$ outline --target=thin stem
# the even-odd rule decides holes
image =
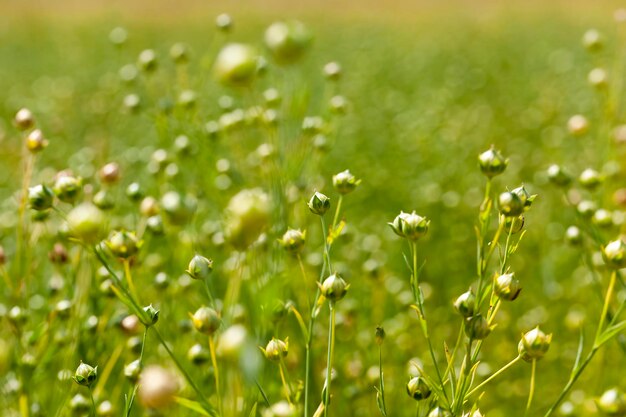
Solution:
[[[324,242],[324,255],[326,262],[328,266],[328,271],[332,273],[332,268],[330,258],[330,246],[328,242],[328,230],[323,216],[320,216],[323,234]]]
[[[610,277],[609,284],[604,303],[603,307],[602,312],[598,326],[595,339],[595,343],[596,345],[603,330],[605,320],[607,315],[615,284],[617,271],[613,270]]]
[[[529,395],[527,404],[524,416],[528,415],[532,402],[534,394],[535,388],[536,366],[537,359],[533,359],[532,362],[532,366],[530,382]]]
[[[216,306],[215,301],[212,294],[209,281],[209,279],[208,277],[204,279],[205,288],[211,305],[214,309]]]
[[[382,401],[382,406],[383,416],[387,417],[387,411],[385,398],[385,394],[384,379],[383,371],[382,350],[382,344],[383,343],[379,344],[379,388]]]
[[[327,365],[326,380],[324,394],[324,417],[327,417],[329,402],[330,404],[330,394],[332,375],[332,367],[334,346],[335,334],[335,312],[334,303],[330,300],[329,305],[330,309],[329,320],[328,342],[327,359]]]
[[[279,363],[279,371],[282,383],[285,388],[287,392],[287,400],[289,404],[293,404],[292,401],[292,395],[293,395],[291,386],[289,382],[289,377],[287,373],[287,370],[283,359],[281,356]]]
[[[331,226],[331,230],[333,233],[338,222],[340,212],[342,204],[343,199],[343,195],[340,195],[338,201],[333,219],[332,228]]]
[[[473,395],[483,387],[505,371],[519,361],[522,357],[518,356],[512,360],[501,368],[480,384],[473,389],[468,393],[464,396],[467,398]]]
[[[89,388],[89,394],[91,402],[91,415],[94,417],[96,416],[96,407],[94,397],[91,388]]]
[[[217,364],[215,343],[212,336],[209,336],[209,347],[212,364],[214,373],[214,377],[216,389],[216,393],[218,409],[220,415],[223,415],[223,408],[222,401],[220,380],[219,369]]]
[[[137,294],[138,294],[135,287],[130,269],[130,262],[127,258],[123,260],[124,271],[130,293],[133,297],[139,304],[139,299]]]

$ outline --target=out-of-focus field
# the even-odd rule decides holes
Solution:
[[[604,173],[625,165],[624,154],[608,145],[611,126],[604,126],[604,93],[588,85],[587,74],[595,67],[607,68],[611,83],[624,76],[617,51],[625,49],[612,15],[616,2],[424,2],[287,2],[61,1],[0,2],[0,199],[0,244],[10,247],[15,223],[15,195],[21,180],[20,141],[11,119],[20,107],[30,107],[51,144],[38,158],[33,184],[52,181],[55,172],[67,168],[88,179],[106,162],[119,161],[123,172],[111,225],[133,228],[138,209],[124,198],[123,190],[131,181],[140,181],[155,198],[172,189],[196,194],[203,217],[184,230],[194,246],[176,234],[150,240],[143,249],[138,275],[143,299],[160,305],[162,329],[182,358],[198,336],[189,330],[188,314],[207,301],[204,293],[179,278],[195,250],[214,258],[218,278],[230,277],[224,263],[233,262],[230,251],[213,239],[222,208],[236,191],[265,184],[248,165],[250,155],[264,141],[257,132],[210,140],[204,131],[205,122],[220,119],[219,97],[232,95],[235,107],[248,108],[259,97],[217,85],[211,77],[211,60],[224,42],[239,41],[262,47],[263,30],[277,18],[300,18],[314,33],[314,43],[305,58],[291,68],[272,67],[255,89],[257,95],[270,86],[293,93],[293,122],[286,130],[286,141],[299,139],[298,127],[304,115],[328,115],[325,102],[336,92],[347,97],[348,113],[337,120],[331,145],[312,165],[294,167],[285,183],[296,186],[298,205],[315,188],[331,191],[330,176],[349,168],[363,183],[343,201],[347,233],[332,247],[336,265],[352,286],[340,312],[336,357],[338,376],[332,415],[375,416],[375,374],[370,368],[378,365],[378,350],[372,339],[375,326],[383,323],[388,335],[384,345],[386,388],[391,415],[414,415],[414,402],[405,393],[408,361],[414,356],[429,361],[410,302],[408,275],[401,252],[405,247],[387,225],[401,210],[416,211],[432,220],[428,236],[419,242],[420,256],[426,259],[422,280],[435,346],[455,343],[459,324],[451,302],[475,280],[476,250],[475,222],[486,182],[477,167],[476,156],[493,144],[511,159],[507,171],[495,181],[498,192],[524,184],[537,198],[526,218],[526,235],[511,263],[524,288],[519,299],[502,308],[492,335],[484,344],[479,375],[486,375],[516,356],[520,334],[538,324],[555,336],[549,352],[538,364],[535,408],[542,411],[553,401],[566,380],[577,352],[579,319],[590,317],[584,333],[591,335],[603,304],[582,261],[582,249],[565,244],[565,229],[577,221],[575,210],[564,203],[563,192],[548,181],[545,170],[552,163],[562,164],[576,175],[589,166]],[[290,282],[301,279],[297,262],[284,256],[277,275],[283,283],[241,301],[248,314],[257,313],[256,343],[264,345],[275,329],[294,346],[289,358],[292,379],[303,378],[298,327],[292,319],[279,328],[262,314],[276,298],[297,299],[306,290]],[[623,384],[624,354],[614,342],[598,355],[569,400],[580,416],[595,415],[593,399],[611,386]],[[526,400],[530,367],[520,363],[492,386],[479,404],[489,417],[520,416]],[[92,307],[111,323],[73,353],[60,344],[54,355],[70,370],[85,356],[103,363],[128,337],[113,324],[122,309],[94,302]],[[50,294],[47,279],[60,273],[71,288],[73,271],[49,265],[45,257],[56,238],[47,236],[33,252],[34,280],[30,291],[46,299],[31,315],[40,321],[58,300],[72,296],[68,293]],[[187,134],[198,153],[176,159],[181,174],[171,178],[146,173],[154,149],[172,149],[175,136]],[[50,357],[43,357],[41,369],[33,374],[34,399],[55,412],[42,413],[53,417],[64,400],[54,382],[59,371]],[[303,257],[310,276],[319,274],[321,244],[318,223],[302,205],[291,209],[290,226],[310,229]],[[147,79],[120,80],[120,68],[136,62],[139,52],[152,47],[159,57],[159,70]],[[7,383],[16,376],[12,368],[0,370],[0,415],[15,416],[17,400]],[[326,329],[323,324],[316,335],[315,405],[323,382]],[[619,212],[611,193],[623,183],[624,173],[607,179],[595,196],[601,206]],[[591,55],[580,45],[583,32],[595,26],[606,39],[604,50]],[[191,60],[183,72],[169,61],[168,49],[178,41],[189,45]],[[257,377],[273,399],[280,399],[280,380],[271,363]],[[589,118],[590,132],[577,138],[568,133],[567,120],[576,113]],[[216,13],[231,12],[235,22],[233,33],[220,37],[213,26]],[[344,70],[341,81],[329,88],[321,69],[329,61],[338,61]],[[197,92],[197,104],[190,114],[180,109],[175,100],[186,87]],[[126,28],[130,37],[122,49],[110,44],[109,34],[116,25]],[[124,97],[137,93],[143,101],[137,114],[124,109]],[[214,167],[221,158],[231,161],[227,187]],[[150,363],[169,362],[154,342],[147,351]],[[173,284],[166,290],[152,284],[156,273],[165,272]],[[121,365],[134,357],[124,351],[110,381],[123,381]],[[185,364],[205,387],[213,382],[201,368]],[[600,232],[605,242],[619,235],[619,225]],[[9,346],[14,334],[3,324],[0,336]],[[121,391],[110,388],[119,398],[106,398],[121,405]],[[15,300],[7,296],[0,303],[8,309]],[[66,380],[63,392],[79,390]],[[215,290],[223,292],[228,284],[217,281]],[[162,106],[175,109],[167,116],[161,116]],[[619,111],[613,125],[626,122]],[[172,415],[188,415],[179,406]]]

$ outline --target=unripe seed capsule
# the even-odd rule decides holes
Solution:
[[[547,352],[550,346],[552,338],[552,334],[547,335],[540,330],[538,326],[536,328],[524,334],[521,339],[518,345],[518,351],[523,360],[529,362],[541,359]]]
[[[418,401],[423,400],[429,398],[431,394],[431,390],[424,378],[420,376],[417,376],[410,379],[407,384],[406,387],[407,392],[410,397]]]
[[[454,307],[463,317],[467,318],[471,317],[475,314],[475,310],[476,298],[471,290],[462,294],[456,299],[454,303]]]
[[[335,273],[326,278],[323,282],[320,287],[322,295],[331,302],[335,302],[340,300],[344,298],[349,288],[349,284],[347,284],[339,274]]]
[[[283,358],[287,356],[288,352],[288,340],[285,342],[276,338],[272,338],[268,343],[266,347],[261,349],[267,359],[274,362],[279,362]]]
[[[489,178],[492,178],[503,173],[505,171],[508,164],[508,159],[506,159],[492,146],[491,148],[484,152],[479,155],[478,160],[480,169],[483,174]]]
[[[97,365],[95,368],[85,363],[81,362],[75,372],[73,379],[77,384],[89,387],[96,381],[97,377]]]
[[[494,291],[498,297],[504,300],[511,301],[515,300],[519,295],[522,289],[519,282],[514,273],[508,273],[499,275],[495,278],[494,287]]]

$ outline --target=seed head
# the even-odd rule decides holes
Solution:
[[[505,217],[505,230],[513,235],[519,233],[523,228],[525,223],[525,219],[524,215],[513,217]]]
[[[430,411],[430,414],[429,412],[428,417],[451,417],[451,414],[447,411],[440,407],[437,407]]]
[[[595,170],[591,168],[587,168],[579,176],[578,180],[581,186],[589,190],[594,190],[601,184],[603,180],[601,175]]]
[[[115,207],[115,201],[113,196],[107,189],[102,189],[95,194],[92,199],[93,204],[100,209],[105,211],[111,209]]]
[[[339,193],[344,195],[349,193],[353,191],[360,184],[361,180],[357,180],[355,176],[351,174],[349,170],[346,170],[337,174],[332,178],[334,187]]]
[[[331,302],[336,302],[342,299],[346,294],[348,290],[350,285],[345,282],[341,276],[337,273],[335,273],[326,278],[320,286],[321,292],[323,296]]]
[[[504,300],[511,301],[515,300],[519,295],[522,289],[519,282],[514,273],[506,273],[496,276],[494,284],[494,291],[498,297]]]
[[[44,136],[40,129],[36,129],[31,131],[26,138],[26,146],[29,151],[33,153],[36,153],[44,149],[48,144],[48,140]]]
[[[214,66],[214,73],[219,82],[224,84],[236,86],[243,86],[248,85],[255,79],[257,72],[257,65],[259,57],[255,49],[249,45],[237,43],[232,43],[227,45],[221,50],[216,58]]]
[[[571,176],[559,165],[554,164],[549,167],[547,171],[548,179],[554,184],[561,187],[564,187],[570,184],[571,180]]]
[[[327,79],[331,80],[332,81],[336,81],[340,79],[342,74],[342,69],[340,64],[336,62],[333,61],[328,63],[324,65],[323,70],[323,72]]]
[[[232,18],[229,14],[223,13],[217,16],[215,21],[217,29],[223,32],[228,32],[232,29],[233,25],[233,20]]]
[[[384,341],[386,334],[384,328],[381,326],[377,326],[375,332],[375,336],[376,344],[380,346]]]
[[[157,323],[159,319],[160,310],[156,310],[151,304],[143,308],[143,310],[145,313],[147,317],[147,322],[144,322],[144,325],[149,327]]]
[[[35,122],[33,114],[30,110],[26,108],[21,108],[16,114],[14,120],[15,125],[21,130],[25,130],[31,128]]]
[[[189,263],[186,271],[188,275],[195,279],[204,280],[208,278],[212,271],[213,267],[213,262],[212,260],[197,254],[196,254]]]
[[[179,64],[183,64],[189,61],[189,47],[183,43],[175,43],[170,49],[169,53],[171,58],[174,63]]]
[[[607,87],[608,83],[608,75],[606,70],[602,68],[593,68],[589,73],[587,78],[589,83],[594,87],[599,89],[603,89]]]
[[[605,415],[615,417],[626,416],[626,395],[618,388],[611,388],[603,393],[601,397],[597,399],[596,403],[601,412]]]
[[[104,183],[108,184],[112,184],[116,182],[120,179],[120,169],[119,164],[115,162],[112,162],[105,165],[100,169],[99,174],[100,180]]]
[[[296,254],[300,252],[305,244],[306,236],[306,231],[302,231],[299,229],[288,229],[279,241],[280,244],[287,252]]]
[[[294,20],[287,22],[278,22],[274,23],[267,28],[264,39],[266,46],[276,61],[281,64],[289,64],[294,62],[301,58],[311,43],[312,39],[311,33],[303,23]]]
[[[175,376],[167,370],[157,365],[153,365],[148,367],[141,373],[138,391],[138,396],[140,401],[144,407],[154,409],[161,409],[165,408],[173,402],[175,396],[179,389],[179,385]]]
[[[330,207],[330,199],[325,195],[316,191],[309,201],[308,206],[311,212],[314,214],[322,216],[327,212]]]
[[[552,338],[552,334],[547,335],[538,328],[537,326],[536,328],[524,334],[521,339],[518,345],[518,351],[523,360],[529,362],[541,359],[547,352],[550,346]]]
[[[42,184],[40,184],[29,188],[28,197],[30,207],[34,210],[40,211],[45,210],[51,208],[53,203],[54,195],[53,191],[48,187]]]
[[[604,44],[604,40],[603,36],[600,32],[595,29],[588,29],[584,34],[582,40],[583,45],[588,51],[592,52],[596,52],[602,49]]]
[[[574,246],[575,246],[579,245],[582,241],[582,234],[579,228],[575,226],[569,226],[566,231],[565,238],[568,243]]]
[[[522,202],[524,207],[524,211],[528,210],[531,206],[537,195],[533,195],[529,194],[524,185],[521,186],[512,190],[511,193],[515,194],[519,197]]]
[[[137,64],[140,69],[146,72],[152,72],[157,69],[158,63],[157,56],[155,51],[151,49],[144,49],[139,55]]]
[[[589,127],[589,123],[586,117],[582,115],[573,115],[568,121],[567,126],[570,133],[575,136],[581,136],[588,132]]]
[[[412,398],[418,401],[426,399],[430,397],[431,393],[431,389],[424,378],[420,376],[415,376],[409,380],[406,386],[407,394]]]
[[[113,255],[119,258],[127,259],[137,254],[143,243],[143,241],[139,240],[134,232],[128,232],[124,230],[119,231],[113,231],[110,235],[108,239],[104,242]]]
[[[417,215],[414,210],[411,214],[402,212],[395,218],[393,222],[388,223],[394,232],[399,236],[412,241],[415,241],[426,234],[429,228],[430,222],[427,218]]]
[[[226,218],[225,233],[227,240],[237,248],[245,249],[257,240],[269,225],[272,206],[269,195],[259,188],[252,189],[244,189],[231,198],[226,209]]]
[[[88,203],[84,203],[77,206],[70,211],[67,216],[67,222],[70,234],[75,237],[86,242],[91,243],[98,240],[103,233],[105,220],[103,213],[95,205]]]
[[[91,404],[89,400],[81,394],[76,394],[70,401],[69,405],[71,410],[73,410],[76,414],[80,414],[89,412]]]
[[[481,314],[479,314],[466,318],[464,324],[464,331],[468,338],[476,340],[481,340],[486,338],[490,334],[492,330],[487,321]]]
[[[131,382],[136,383],[139,379],[142,370],[141,361],[138,359],[131,362],[124,367],[124,373],[125,377],[129,379]]]
[[[59,200],[69,203],[73,203],[76,199],[82,188],[82,180],[74,176],[67,172],[61,172],[58,176],[53,186],[53,190]]]
[[[610,242],[604,247],[602,251],[605,262],[607,266],[613,269],[620,269],[626,267],[626,245],[621,238],[615,240]]]
[[[470,290],[460,295],[454,302],[454,307],[457,311],[462,317],[467,318],[472,317],[475,313],[476,298],[472,291]]]
[[[501,193],[498,198],[498,204],[500,213],[506,217],[515,217],[519,216],[524,212],[525,202],[521,199],[519,195],[515,193],[506,191],[508,192]]]
[[[504,158],[499,151],[492,146],[491,148],[484,152],[479,155],[478,160],[480,169],[483,174],[489,178],[492,178],[503,173],[505,171],[508,164],[508,159]]]
[[[77,384],[89,387],[96,381],[97,377],[97,365],[95,368],[85,363],[81,362],[74,374],[73,379]]]
[[[187,352],[187,357],[189,361],[197,365],[204,364],[210,360],[210,351],[206,349],[203,345],[198,343],[193,345]]]
[[[281,340],[272,337],[265,348],[260,348],[264,354],[267,359],[273,362],[279,362],[283,358],[287,356],[288,352],[288,339],[284,342]]]
[[[215,333],[219,328],[221,324],[221,320],[217,312],[213,309],[209,307],[201,307],[191,316],[192,322],[196,330],[204,334],[211,335]]]

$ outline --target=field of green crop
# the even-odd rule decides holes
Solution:
[[[626,280],[626,123],[625,106],[626,12],[568,13],[546,12],[506,13],[482,19],[459,13],[376,18],[348,10],[333,18],[289,12],[223,15],[148,19],[91,15],[81,19],[22,14],[0,19],[0,383],[0,416],[226,416],[415,416],[419,417],[626,416]]]

